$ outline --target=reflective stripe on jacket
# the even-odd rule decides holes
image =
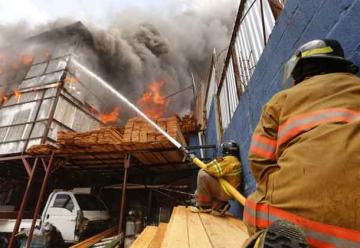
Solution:
[[[218,178],[223,178],[230,183],[233,187],[237,188],[240,184],[241,174],[241,164],[237,157],[233,156],[224,156],[226,157],[222,157],[215,159],[206,165],[205,171],[211,175]],[[221,183],[222,188],[228,196],[232,197],[231,195]]]
[[[264,107],[261,117],[252,137],[252,141],[249,151],[249,160],[251,169],[257,184],[256,192],[252,194],[252,199],[258,203],[262,203],[317,222],[353,230],[360,231],[360,85],[360,79],[355,75],[344,73],[330,73],[309,78],[291,88],[278,93],[272,97]]]
[[[279,219],[286,220],[299,226],[305,233],[308,243],[313,247],[329,248],[332,247],[342,247],[351,248],[360,247],[360,231],[352,230],[336,226],[329,225],[309,220],[300,216],[272,207],[267,204],[258,204],[254,201],[250,199],[247,199],[244,211],[244,220],[247,225],[256,226],[261,229],[267,228],[273,222]]]

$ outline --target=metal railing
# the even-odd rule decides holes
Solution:
[[[238,15],[235,24],[227,56],[217,92],[222,132],[227,128],[231,120],[239,102],[240,97],[245,91],[256,67],[256,65],[266,45],[267,41],[275,23],[275,19],[268,0],[242,0],[240,4]],[[209,103],[206,102],[207,110]]]

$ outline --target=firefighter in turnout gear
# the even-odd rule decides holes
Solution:
[[[235,142],[231,141],[222,144],[221,147],[223,157],[217,158],[209,163],[204,168],[199,171],[197,181],[197,188],[195,193],[196,207],[191,208],[191,212],[206,212],[214,214],[214,215],[223,216],[230,207],[228,200],[232,199],[231,195],[218,179],[219,178],[223,178],[235,188],[239,187],[241,175],[241,164],[238,158],[239,154],[239,147]]]
[[[342,47],[336,40],[313,40],[300,47],[286,65],[284,72],[286,81],[292,76],[294,86],[273,96],[264,107],[258,124],[253,134],[249,154],[249,160],[252,172],[257,184],[256,191],[245,200],[244,219],[251,235],[257,232],[245,247],[307,247],[307,243],[312,247],[360,247],[360,100],[360,79],[355,74],[359,69],[351,62],[345,59]],[[276,242],[280,236],[285,236],[290,244]]]

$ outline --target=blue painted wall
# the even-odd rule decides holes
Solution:
[[[205,144],[213,145],[218,143],[217,142],[216,123],[215,103],[216,105],[215,96],[212,101],[210,109],[209,118],[207,122],[207,128],[205,132]],[[209,149],[207,149],[205,153],[205,157],[210,158],[212,158],[216,156],[217,152],[217,150]]]
[[[292,54],[297,47],[306,42],[313,39],[324,38],[338,39],[343,47],[347,58],[360,65],[360,0],[289,0],[278,20],[271,34],[267,45],[258,63],[252,79],[249,83],[245,93],[241,97],[239,105],[233,117],[231,122],[223,136],[223,140],[234,139],[241,145],[241,159],[243,166],[244,186],[242,191],[247,195],[255,190],[255,183],[250,170],[247,158],[252,133],[258,122],[261,112],[262,106],[277,92],[283,89],[282,83],[283,75],[283,65]],[[206,141],[213,144],[214,136],[216,139],[215,117],[214,108],[210,115]]]

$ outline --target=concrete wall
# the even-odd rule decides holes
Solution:
[[[297,47],[310,40],[320,38],[329,38],[339,40],[343,46],[346,57],[350,59],[358,65],[360,65],[360,0],[289,0],[278,20],[269,39],[268,43],[258,63],[254,74],[244,95],[241,96],[240,102],[229,126],[223,135],[223,140],[232,139],[240,143],[241,151],[241,160],[243,165],[244,187],[242,191],[247,195],[255,190],[255,183],[250,171],[247,156],[252,133],[258,122],[263,104],[267,102],[271,96],[282,89],[283,67],[284,64],[292,54]],[[212,109],[208,123],[207,137],[206,141],[213,144],[214,139],[216,142],[214,108]]]

